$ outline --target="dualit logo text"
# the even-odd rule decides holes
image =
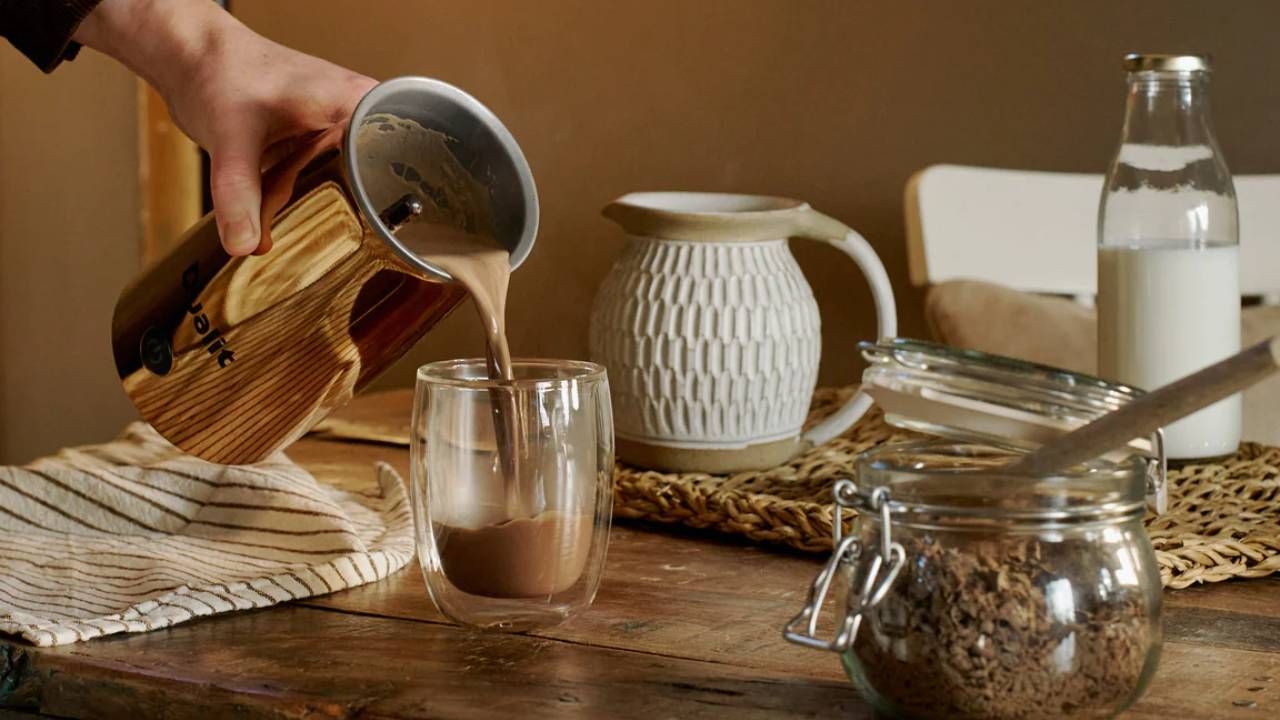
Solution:
[[[209,355],[216,357],[219,366],[224,368],[235,360],[235,353],[228,345],[219,328],[213,327],[201,304],[197,300],[200,289],[198,263],[193,263],[183,272],[182,281],[183,288],[188,292],[191,301],[187,309],[194,329]]]

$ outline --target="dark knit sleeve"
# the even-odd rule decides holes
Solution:
[[[71,39],[80,22],[93,10],[100,0],[0,0],[0,33],[15,47],[45,72],[51,72],[61,61],[72,59],[80,49]]]

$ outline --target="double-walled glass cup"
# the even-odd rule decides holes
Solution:
[[[516,360],[513,380],[491,380],[484,360],[439,361],[418,369],[413,417],[412,456],[413,497],[419,559],[430,596],[442,613],[455,622],[478,627],[520,631],[557,624],[590,605],[598,588],[606,552],[611,518],[614,449],[609,390],[604,368],[594,363],[552,360]]]

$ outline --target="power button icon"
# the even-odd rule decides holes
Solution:
[[[173,359],[171,346],[168,337],[161,329],[153,326],[149,328],[143,333],[140,343],[140,354],[142,363],[150,372],[162,376],[168,374],[172,368]]]

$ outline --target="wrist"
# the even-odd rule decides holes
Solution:
[[[155,87],[166,96],[198,68],[201,58],[218,45],[221,37],[237,21],[210,0],[102,0],[98,7],[82,22],[74,37],[77,42],[115,58]]]

